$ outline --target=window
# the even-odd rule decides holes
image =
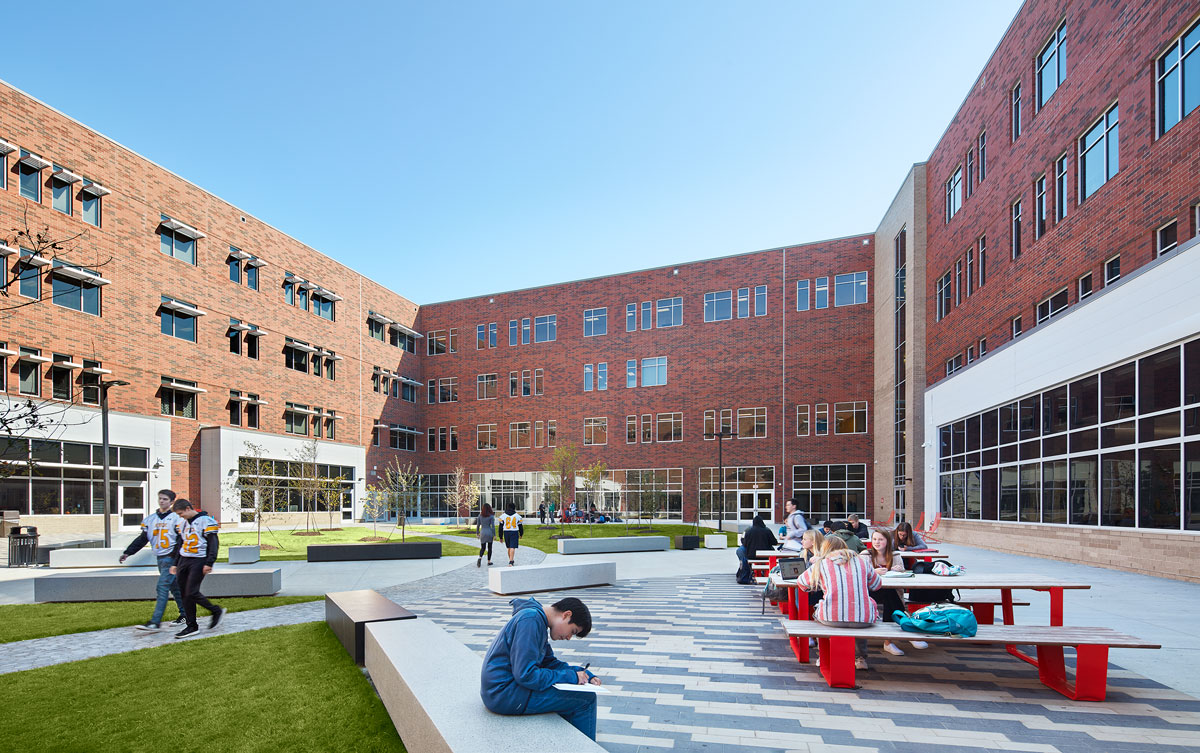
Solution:
[[[867,401],[857,401],[855,402],[840,402],[834,404],[834,434],[854,434],[867,432]]]
[[[1012,337],[1015,338],[1021,335],[1023,331],[1021,316],[1012,317],[1011,326]]]
[[[252,257],[250,261],[246,266],[245,271],[247,287],[253,290],[259,290],[259,266],[256,259]]]
[[[980,133],[978,138],[979,174],[979,181],[982,183],[986,176],[986,131]]]
[[[966,352],[966,362],[969,366],[975,359],[975,349],[973,345],[967,347]]]
[[[521,396],[529,396],[532,394],[531,383],[531,374],[530,370],[526,369],[521,371]]]
[[[637,386],[637,360],[631,359],[627,361],[626,388],[633,388]]]
[[[80,384],[81,402],[86,405],[100,405],[100,385],[101,375],[90,370],[100,369],[102,364],[98,361],[83,359],[83,372],[79,378]],[[0,368],[6,368],[5,362],[0,359]],[[0,388],[3,388],[3,380],[0,378]],[[4,347],[1,342],[0,347]]]
[[[329,321],[335,321],[335,300],[325,294],[314,292],[312,296],[312,312],[318,316]],[[451,352],[456,352],[456,346],[451,346]],[[453,329],[452,332],[457,332]]]
[[[828,435],[828,404],[820,403],[815,405],[815,426],[814,431],[815,435]]]
[[[23,346],[19,350],[20,356],[18,362],[19,392],[24,395],[40,396],[40,364],[48,360],[41,356],[40,349]]]
[[[385,329],[385,326],[383,322],[373,319],[368,319],[367,325],[368,325],[369,336],[382,342],[386,339],[384,333]]]
[[[1021,134],[1021,86],[1019,83],[1012,89],[1011,98],[1011,132],[1013,141],[1017,140]]]
[[[637,304],[632,303],[627,304],[626,313],[626,332],[637,331]]]
[[[1040,239],[1045,234],[1046,228],[1047,211],[1046,200],[1046,178],[1044,174],[1036,180],[1034,185],[1035,203],[1035,213],[1034,240]]]
[[[556,340],[556,315],[537,316],[534,321],[534,342],[538,343],[545,342],[552,342]]]
[[[1114,104],[1085,134],[1079,141],[1080,198],[1081,202],[1090,196],[1119,171],[1118,107]]]
[[[415,452],[417,444],[417,437],[421,435],[421,432],[411,427],[393,424],[388,427],[389,439],[389,447],[393,449]]]
[[[628,415],[626,421],[626,438],[627,444],[636,444],[638,441],[638,417],[635,415]]]
[[[682,412],[671,412],[667,413],[660,413],[656,415],[657,429],[657,442],[681,442],[683,438],[683,416]]]
[[[533,387],[533,395],[543,395],[544,370],[539,368],[534,370],[533,374],[534,378]],[[602,364],[604,367],[605,387],[598,387],[598,389],[606,389],[606,364]]]
[[[20,153],[20,158],[18,163],[20,196],[40,203],[41,197],[41,170],[51,164],[21,148]]]
[[[477,350],[487,348],[487,325],[483,324],[479,324],[476,329],[477,341]]]
[[[477,425],[477,450],[497,450],[497,424],[492,423],[488,424]]]
[[[748,287],[738,288],[737,295],[737,318],[748,318],[750,315],[750,290]]]
[[[973,248],[969,248],[966,252],[965,279],[964,277],[965,287],[965,296],[970,297],[973,291],[973,280],[974,252]]]
[[[728,320],[732,318],[732,290],[704,293],[704,322]]]
[[[583,390],[586,392],[593,390],[593,364],[584,364],[584,381]]]
[[[954,273],[954,305],[957,306],[961,304],[962,274],[962,263],[961,259],[955,260]]]
[[[435,330],[426,333],[427,347],[427,355],[441,355],[447,353],[448,343],[448,330]]]
[[[834,307],[868,303],[868,271],[859,272],[836,275],[834,279]]]
[[[161,296],[162,302],[160,306],[161,333],[192,342],[196,342],[196,318],[203,313],[192,304],[165,296]]]
[[[642,358],[642,387],[657,386],[663,386],[667,384],[667,357]]]
[[[607,417],[591,417],[584,419],[584,445],[607,445]]]
[[[962,180],[963,170],[960,165],[955,170],[945,184],[945,200],[946,220],[947,222],[954,217],[961,207],[962,203]]]
[[[497,398],[497,389],[498,383],[497,374],[494,373],[490,374],[481,374],[477,376],[477,400],[493,399]]]
[[[259,395],[250,393],[247,395],[248,401],[245,407],[245,419],[247,428],[255,429],[259,429],[259,410],[260,400]]]
[[[951,284],[951,274],[948,270],[935,284],[936,314],[936,321],[940,321],[950,314],[952,297]]]
[[[1036,322],[1039,324],[1046,321],[1065,310],[1068,304],[1068,289],[1064,288],[1052,296],[1038,304],[1036,314]]]
[[[242,271],[240,258],[232,255],[237,249],[230,247],[231,255],[228,259],[229,280],[240,285],[242,281]]]
[[[973,194],[973,184],[975,179],[974,154],[974,149],[968,149],[966,156],[965,197],[968,198]]]
[[[1064,21],[1039,54],[1037,61],[1037,83],[1039,108],[1045,105],[1051,96],[1065,79],[1066,75],[1066,42],[1065,38],[1066,26]]]
[[[1068,156],[1064,154],[1058,158],[1055,164],[1055,214],[1056,222],[1062,221],[1066,217],[1067,211],[1067,184]]]
[[[1158,102],[1157,115],[1159,135],[1164,134],[1200,104],[1200,54],[1196,51],[1200,43],[1200,22],[1198,22],[1172,43],[1166,52],[1157,60],[1157,96]]]
[[[979,357],[981,358],[986,355],[987,349],[987,342],[986,338],[980,338],[978,346]]]
[[[755,408],[739,408],[737,413],[738,429],[738,439],[767,437],[767,420],[765,406]]]
[[[458,402],[458,377],[446,377],[438,379],[438,401],[442,403]]]
[[[607,391],[607,362],[601,362],[596,364],[596,390],[601,391]],[[537,394],[541,394],[540,387],[536,390]],[[539,368],[538,373],[540,374],[541,370]]]
[[[309,370],[309,355],[314,350],[306,343],[289,338],[285,338],[284,350],[285,362],[285,367],[292,370],[307,374]]]
[[[546,425],[546,447],[556,447],[556,439],[557,435],[556,428],[557,423],[556,420],[547,420]]]
[[[808,436],[810,432],[810,405],[796,405],[796,432],[797,436]]]
[[[641,418],[641,439],[642,443],[652,443],[654,438],[654,433],[653,416],[650,414],[643,414]]]
[[[986,237],[980,237],[978,241],[978,261],[979,265],[978,274],[978,286],[983,287],[986,282]]]
[[[163,415],[191,419],[196,419],[196,406],[197,386],[195,382],[163,377],[160,389],[161,413]]]
[[[1117,281],[1121,277],[1120,262],[1120,256],[1118,255],[1105,262],[1104,269],[1104,273],[1105,285],[1107,286]]]
[[[492,322],[488,324],[488,348],[496,348],[498,339],[498,326],[496,322]]]
[[[828,277],[817,277],[815,287],[815,309],[822,309],[827,308],[829,304],[828,291]]]
[[[657,300],[656,317],[656,327],[660,328],[682,326],[682,297],[672,297]]]
[[[55,259],[52,271],[52,300],[55,305],[98,316],[101,314],[101,286],[109,283],[92,270],[67,264]]]
[[[945,366],[945,370],[946,376],[949,376],[961,369],[963,366],[963,357],[961,353],[947,360]]]
[[[40,300],[41,280],[40,266],[29,262],[35,261],[44,262],[43,256],[34,257],[31,251],[21,249],[21,256],[22,260],[17,269],[18,291],[21,296],[36,300]]]
[[[1157,255],[1162,255],[1174,249],[1177,245],[1177,221],[1172,222],[1160,228],[1156,231],[1156,247]]]
[[[641,330],[650,330],[653,325],[653,319],[652,317],[654,306],[651,301],[644,301],[641,305]]]
[[[54,164],[53,168],[55,172],[51,179],[52,199],[52,209],[67,215],[72,215],[72,181],[64,178],[69,175],[77,178],[59,166]]]
[[[518,320],[510,320],[509,325],[509,346],[516,346],[519,341],[519,324]]]
[[[1092,272],[1089,272],[1078,279],[1077,294],[1079,300],[1082,300],[1092,294],[1093,290]]]
[[[530,318],[521,318],[521,345],[527,345],[530,343]]]
[[[81,193],[81,218],[87,223],[97,227],[101,227],[102,213],[102,196],[109,191],[85,179],[83,189]]]
[[[796,284],[796,311],[808,311],[810,306],[809,291],[809,280],[798,280]]]
[[[1012,259],[1018,258],[1021,252],[1021,231],[1022,209],[1022,201],[1018,200],[1012,205],[1011,212],[1011,235]]]
[[[607,307],[588,309],[584,311],[584,337],[607,335]]]
[[[71,400],[73,392],[72,368],[57,365],[61,363],[71,363],[70,355],[54,353],[52,361],[53,365],[49,369],[52,386],[52,398],[59,400]]]
[[[193,265],[197,263],[196,258],[195,239],[203,236],[193,229],[162,214],[159,228],[160,240],[160,251],[166,255]]]

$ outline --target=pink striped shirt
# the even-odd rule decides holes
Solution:
[[[874,622],[879,621],[876,603],[869,595],[870,591],[878,590],[882,585],[880,577],[872,568],[868,559],[848,553],[846,557],[838,557],[836,552],[834,559],[822,558],[798,577],[798,585],[806,590],[814,590],[816,586],[813,581],[814,568],[821,568],[820,586],[825,594],[816,607],[815,618],[825,621]]]

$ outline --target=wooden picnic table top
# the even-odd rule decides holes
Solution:
[[[922,551],[897,551],[894,554],[903,558],[917,558],[946,559],[947,555],[939,554],[937,549],[931,549]],[[782,551],[782,550],[773,555],[779,560],[793,558],[798,558],[803,556],[803,552]],[[755,557],[748,560],[751,564],[758,565],[765,565],[769,563],[768,557]]]
[[[1156,649],[1162,646],[1103,627],[997,625],[979,625],[975,637],[907,632],[894,623],[878,622],[867,628],[841,628],[829,626],[813,620],[794,620],[782,619],[781,623],[788,636],[836,637],[843,636],[875,640],[923,640],[928,642],[949,643],[1071,646],[1080,645],[1106,645],[1111,647]]]
[[[882,577],[883,587],[900,589],[919,588],[964,589],[1040,589],[1051,588],[1074,589],[1090,589],[1090,584],[1066,581],[1045,575],[1020,573],[1001,573],[969,574],[954,576],[916,575],[905,577]],[[775,585],[785,587],[798,587],[797,580],[784,580],[773,574],[770,578]]]

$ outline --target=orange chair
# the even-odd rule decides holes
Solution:
[[[936,532],[942,516],[940,512],[935,514],[928,530],[921,532],[922,538],[928,542],[941,543],[941,540],[933,536]]]

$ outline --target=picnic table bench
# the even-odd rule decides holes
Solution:
[[[781,623],[790,640],[803,642],[807,648],[806,638],[815,637],[818,642],[820,671],[830,687],[855,688],[854,639],[898,641],[917,637],[930,643],[985,645],[1032,645],[1036,647],[1039,678],[1044,685],[1073,700],[1086,701],[1104,701],[1106,693],[1109,647],[1157,649],[1162,647],[1103,627],[981,625],[975,637],[967,637],[906,632],[894,623],[877,623],[867,628],[839,628],[808,620],[783,619]],[[1067,645],[1076,649],[1076,669],[1074,684],[1067,677],[1063,650]]]

